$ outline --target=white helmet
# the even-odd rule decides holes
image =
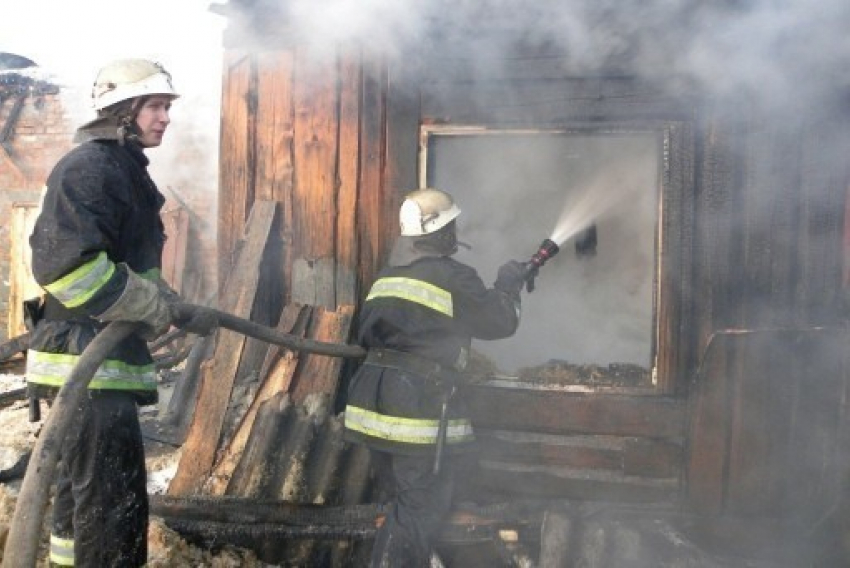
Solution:
[[[92,94],[95,110],[100,110],[116,103],[126,100],[148,95],[166,95],[176,98],[180,95],[174,91],[171,80],[171,76],[161,64],[144,59],[120,59],[112,62],[103,67],[98,74],[93,87]]]
[[[446,226],[462,212],[454,202],[453,198],[448,193],[432,188],[426,188],[413,191],[407,195],[401,206],[399,217],[402,236],[421,236],[433,233]]]

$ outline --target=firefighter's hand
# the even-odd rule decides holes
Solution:
[[[203,336],[209,335],[219,324],[218,317],[213,310],[200,308],[192,311],[194,312],[188,317],[176,317],[172,324],[188,332]]]
[[[510,294],[519,294],[525,283],[527,275],[525,265],[519,261],[511,260],[501,266],[498,271],[496,280],[494,284],[494,288]]]

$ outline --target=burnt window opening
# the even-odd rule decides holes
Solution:
[[[669,331],[680,326],[677,295],[669,290],[678,262],[678,239],[682,181],[681,166],[671,166],[669,125],[655,128],[591,130],[499,130],[451,126],[423,126],[420,147],[420,186],[438,187],[454,195],[463,212],[458,222],[458,238],[473,248],[459,250],[456,259],[474,266],[487,284],[493,283],[498,266],[509,259],[527,261],[545,238],[554,239],[562,250],[541,268],[533,293],[524,292],[520,329],[514,337],[496,341],[474,341],[472,361],[476,371],[489,375],[588,390],[627,389],[674,390],[676,336]],[[588,236],[595,231],[595,248]]]

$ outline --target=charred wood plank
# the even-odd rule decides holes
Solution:
[[[162,254],[162,277],[177,293],[185,295],[186,291],[183,287],[184,272],[186,267],[187,253],[190,219],[189,213],[182,207],[177,207],[161,213],[167,237]]]
[[[293,124],[294,120],[293,93],[294,56],[292,50],[265,50],[255,55],[257,63],[257,106],[254,118],[257,142],[255,198],[281,203],[281,221],[277,226],[267,252],[268,286],[263,286],[257,304],[268,308],[269,313],[277,315],[290,300],[292,224],[292,195],[294,179],[293,152]]]
[[[176,439],[180,444],[184,443],[188,428],[192,421],[194,414],[204,361],[213,343],[213,334],[203,337],[199,337],[192,346],[180,378],[175,387],[162,420],[164,424],[174,427]]]
[[[278,439],[279,449],[269,486],[269,494],[290,502],[308,502],[309,498],[306,493],[307,484],[304,474],[305,465],[315,437],[319,422],[327,416],[327,400],[320,396],[296,407],[289,415],[286,425]]]
[[[401,202],[395,192],[400,192],[399,188],[387,188],[382,173],[383,159],[387,150],[385,136],[385,124],[382,110],[387,78],[386,65],[370,61],[364,61],[362,73],[360,140],[359,186],[365,189],[358,195],[357,208],[357,230],[359,237],[359,280],[367,288],[383,264],[386,253],[389,249],[390,228],[385,226],[386,212],[388,207],[392,207],[395,201]]]
[[[272,345],[269,350],[261,372],[262,384],[253,398],[247,411],[223,451],[210,477],[205,484],[205,489],[212,494],[223,495],[244,451],[261,405],[276,395],[287,392],[298,362],[298,352],[286,350],[278,346]],[[288,305],[285,310],[277,329],[282,332],[302,335],[312,312],[312,308],[298,305]]]
[[[228,281],[235,266],[236,253],[245,223],[254,200],[254,174],[253,159],[255,139],[253,106],[255,82],[254,60],[241,51],[228,49],[224,55],[224,69],[225,77],[221,105],[222,109],[218,204],[218,265],[220,289],[220,297],[224,297],[224,287]]]
[[[593,469],[621,470],[623,465],[624,439],[603,436],[595,437],[561,436],[520,432],[490,431],[476,428],[476,447],[482,459],[504,461],[526,464],[557,465]]]
[[[337,212],[336,198],[337,189],[336,168],[338,147],[337,138],[339,123],[337,92],[338,71],[332,58],[322,57],[308,48],[300,48],[295,51],[293,96],[294,116],[293,162],[296,173],[292,196],[292,301],[335,308],[336,304],[334,285],[336,255],[334,238]]]
[[[684,450],[681,445],[659,440],[640,438],[630,438],[625,441],[623,460],[623,473],[628,476],[638,476],[652,478],[676,478],[683,469]]]
[[[335,240],[336,258],[335,292],[337,305],[354,304],[358,302],[357,271],[358,261],[357,208],[359,190],[358,179],[360,151],[360,127],[362,75],[361,70],[361,49],[354,45],[345,45],[340,59],[339,70],[340,91],[339,98],[339,117],[337,183],[337,212]]]
[[[293,526],[319,524],[374,523],[376,518],[382,511],[381,504],[365,504],[340,507],[289,503],[274,499],[257,499],[234,496],[189,496],[149,495],[151,514],[165,518],[180,518],[188,520],[222,522],[249,524],[268,524],[279,523]]]
[[[268,495],[272,476],[278,460],[269,460],[269,456],[277,456],[279,452],[279,438],[285,432],[284,428],[287,424],[289,414],[293,411],[287,394],[278,393],[260,406],[244,451],[240,455],[238,463],[226,488],[227,494],[245,497],[271,497]]]
[[[321,426],[314,448],[306,467],[306,473],[307,491],[310,503],[319,505],[333,503],[339,489],[339,482],[341,475],[340,467],[346,447],[343,437],[343,425],[340,416],[334,416],[325,421]]]
[[[640,438],[604,436],[567,436],[521,432],[489,431],[478,428],[476,432],[476,448],[481,459],[526,464],[565,466],[579,469],[617,471],[624,474],[652,478],[673,478],[681,471],[682,449],[680,445],[659,440]]]
[[[214,464],[215,453],[222,443],[220,438],[228,403],[230,398],[245,340],[244,335],[228,330],[220,330],[213,364],[202,380],[196,411],[176,474],[169,487],[169,492],[179,494],[196,490],[208,475]],[[250,316],[256,291],[263,252],[276,214],[276,203],[260,201],[256,203],[246,227],[245,247],[240,253],[238,262],[232,278],[228,280],[225,295],[222,299],[226,312],[245,318]]]
[[[293,403],[302,404],[310,394],[324,394],[331,397],[335,396],[339,381],[339,375],[342,368],[342,360],[337,357],[330,357],[311,353],[301,357],[297,374],[293,379],[292,394]],[[319,309],[314,320],[310,326],[309,335],[317,341],[332,343],[344,343],[348,340],[354,308],[350,306],[341,306],[335,311],[324,309]]]
[[[469,387],[470,412],[474,424],[483,428],[497,430],[514,430],[558,434],[584,434],[641,437],[681,440],[685,434],[685,404],[682,400],[668,397],[633,397],[617,395],[594,396],[564,392],[550,389],[512,388],[479,383]]]
[[[680,488],[678,479],[653,479],[635,476],[628,476],[621,473],[563,467],[517,464],[508,462],[480,461],[474,480],[463,480],[463,484],[474,484],[471,489],[478,490],[484,489],[519,497],[529,497],[603,501],[622,503],[676,503]]]

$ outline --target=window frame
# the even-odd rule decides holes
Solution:
[[[692,252],[694,229],[694,141],[691,125],[684,121],[664,121],[660,120],[623,123],[576,124],[529,127],[445,124],[421,124],[419,129],[418,176],[419,187],[427,187],[429,142],[433,136],[469,136],[591,133],[595,134],[650,133],[655,135],[659,145],[658,186],[658,212],[655,231],[655,272],[653,290],[651,354],[653,394],[668,395],[684,391],[687,387],[686,380],[690,360],[692,339],[690,313],[693,265]]]

